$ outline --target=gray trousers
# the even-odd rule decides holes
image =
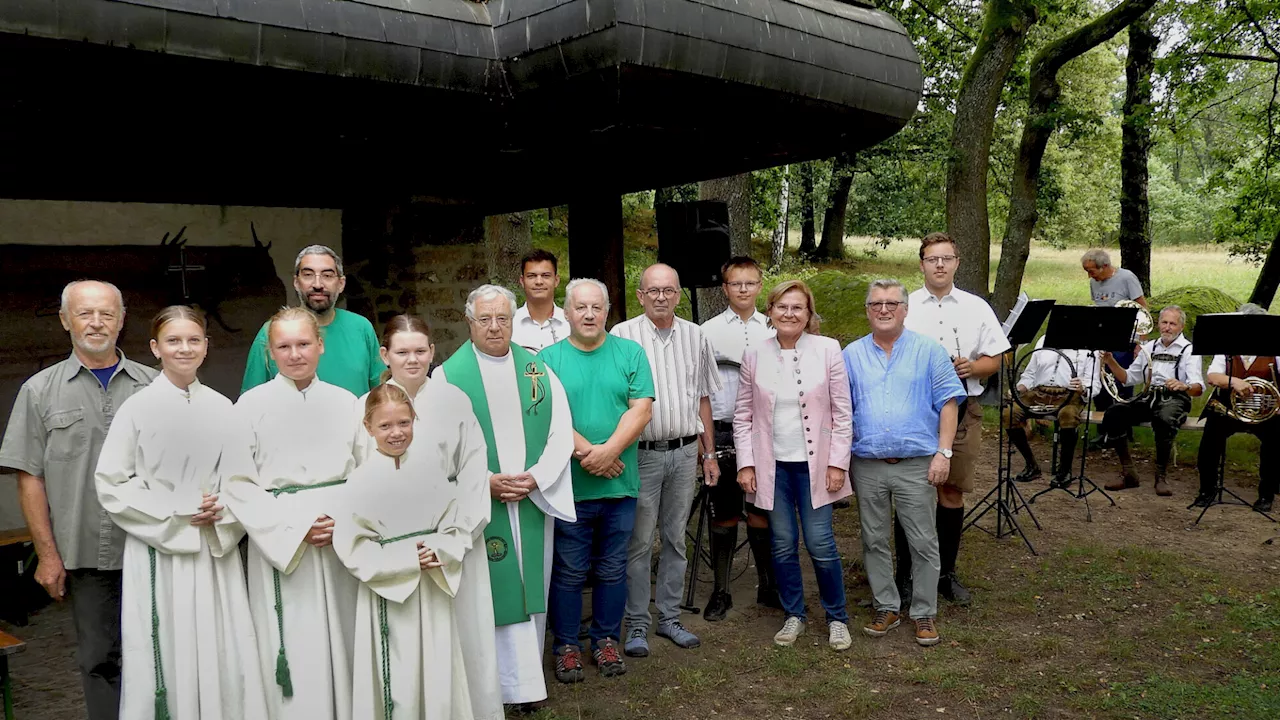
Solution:
[[[657,608],[660,624],[679,620],[681,595],[687,564],[685,534],[697,484],[695,473],[699,444],[695,442],[681,448],[667,451],[639,450],[637,461],[641,485],[638,499],[634,530],[628,546],[626,619],[628,630],[641,628],[647,631],[652,620],[649,610],[651,595],[650,574],[655,529],[659,529],[662,546],[652,598]]]
[[[89,720],[117,720],[119,716],[121,681],[121,607],[122,571],[105,571],[78,569],[67,571],[67,590],[71,606],[77,641],[77,662],[80,669]]]
[[[851,468],[855,484],[860,516],[864,563],[876,609],[898,612],[901,600],[896,586],[890,540],[893,533],[892,512],[894,506],[907,538],[912,561],[913,586],[910,613],[912,618],[934,618],[937,612],[937,589],[940,571],[940,558],[935,516],[937,501],[937,490],[928,483],[927,474],[932,457],[909,458],[895,464],[854,456]],[[898,547],[899,554],[907,550]]]

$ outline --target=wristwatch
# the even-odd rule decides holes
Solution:
[[[945,458],[949,460],[953,457],[953,452],[951,449],[943,448],[939,448],[936,454],[941,454]]]
[[[702,453],[701,456],[704,461],[709,460],[716,459],[716,453]]]

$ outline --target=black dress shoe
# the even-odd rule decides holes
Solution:
[[[1268,513],[1271,512],[1273,505],[1273,497],[1259,497],[1252,506],[1254,510],[1264,513]]]
[[[783,606],[776,588],[762,586],[758,587],[757,598],[757,605],[782,610]]]
[[[971,593],[961,584],[955,574],[951,573],[940,577],[938,591],[939,596],[957,605],[966,606],[970,604],[972,599]]]
[[[1073,478],[1068,474],[1062,474],[1053,476],[1049,483],[1050,488],[1056,488],[1067,489],[1071,485]]]
[[[733,606],[732,597],[728,592],[722,591],[714,591],[708,603],[703,612],[703,616],[706,621],[713,622],[719,621],[724,619],[727,613]]]
[[[1028,465],[1022,472],[1014,476],[1013,480],[1017,482],[1024,483],[1035,481],[1042,477],[1042,472],[1039,466],[1033,465]]]
[[[1211,494],[1199,494],[1192,503],[1192,507],[1197,507],[1206,508],[1211,506],[1214,500],[1214,496]]]

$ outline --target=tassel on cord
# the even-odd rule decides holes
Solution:
[[[288,698],[293,696],[293,689],[290,670],[285,649],[283,625],[283,611],[279,571],[273,569],[273,575],[275,598],[275,608],[277,616],[280,641],[280,646],[277,657],[275,674],[276,680],[282,691],[283,697]]]
[[[153,657],[155,682],[154,720],[171,720],[167,704],[167,690],[164,679],[159,634],[159,619],[156,596],[156,551],[154,547],[148,547],[149,555]]]

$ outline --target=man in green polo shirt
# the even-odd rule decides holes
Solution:
[[[295,262],[294,287],[302,304],[316,314],[323,335],[324,345],[316,376],[326,382],[346,389],[359,398],[379,384],[381,374],[386,368],[379,355],[379,342],[371,323],[362,316],[336,307],[339,296],[345,288],[346,280],[341,259],[330,247],[314,244],[301,250]],[[279,371],[268,350],[265,323],[251,345],[242,384],[241,393],[271,380]]]
[[[626,597],[627,547],[634,528],[640,481],[637,465],[637,439],[650,420],[655,393],[650,367],[643,348],[636,342],[607,334],[604,325],[609,309],[607,288],[595,279],[574,279],[566,288],[565,312],[570,326],[570,337],[542,350],[537,357],[558,375],[569,403],[575,435],[575,450],[570,464],[576,511],[576,521],[556,520],[549,611],[556,658],[556,678],[562,682],[581,682],[584,676],[578,637],[583,589],[588,573],[594,573],[591,636],[592,655],[603,677],[619,676],[626,671],[618,645]]]

